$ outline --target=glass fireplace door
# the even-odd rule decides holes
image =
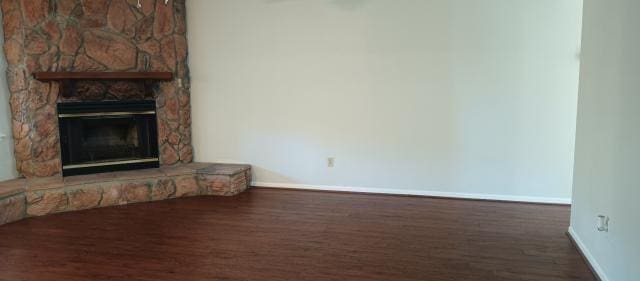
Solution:
[[[151,152],[149,146],[141,144],[141,141],[147,140],[150,133],[147,124],[148,120],[144,116],[126,115],[121,116],[68,118],[62,123],[64,128],[69,135],[61,141],[68,147],[68,161],[63,161],[72,164],[85,164],[115,161],[121,161],[154,157]]]
[[[63,170],[63,175],[82,174],[121,170],[130,170],[143,168],[158,167],[158,155],[157,130],[155,107],[154,103],[151,111],[144,108],[139,110],[113,111],[118,108],[107,108],[102,111],[93,108],[87,112],[73,110],[66,112],[65,108],[59,108],[59,121]]]

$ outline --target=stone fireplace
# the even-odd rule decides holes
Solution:
[[[23,176],[29,178],[50,177],[62,173],[63,161],[58,124],[58,103],[79,102],[154,100],[157,108],[157,121],[159,162],[164,165],[192,162],[190,99],[184,0],[171,0],[165,5],[164,0],[141,0],[142,7],[138,8],[133,0],[1,0],[5,43],[4,48],[8,64],[7,75],[10,93],[13,132],[17,170]],[[62,72],[164,71],[173,73],[173,80],[157,83],[151,90],[151,96],[145,96],[143,86],[125,81],[83,81],[78,83],[74,96],[62,96],[59,91],[60,83],[39,81],[33,77],[34,73],[43,71]]]
[[[0,183],[0,225],[33,216],[126,204],[200,195],[235,195],[247,189],[251,180],[251,167],[247,165],[192,163],[190,90],[185,19],[185,0],[140,0],[142,7],[137,7],[137,0],[0,0],[3,15],[4,49],[8,65],[6,73],[8,79],[16,162],[21,178]],[[152,168],[138,171],[117,171],[121,168]],[[149,83],[149,75],[156,78],[153,83]]]

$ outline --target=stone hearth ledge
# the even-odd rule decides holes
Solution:
[[[153,169],[107,173],[67,177],[55,177],[13,180],[0,182],[0,225],[16,221],[25,218],[62,212],[73,211],[95,208],[192,196],[203,196],[207,195],[230,196],[238,194],[250,187],[252,166],[237,164],[188,163]]]

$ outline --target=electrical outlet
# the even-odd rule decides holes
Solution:
[[[329,157],[327,160],[327,166],[330,167],[330,168],[335,166],[335,158],[333,157]]]
[[[604,215],[598,215],[597,224],[597,230],[601,232],[608,232],[609,230],[609,217]]]

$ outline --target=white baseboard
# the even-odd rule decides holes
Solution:
[[[572,227],[569,227],[568,232],[575,244],[579,249],[593,270],[599,280],[603,281],[607,281],[611,280],[607,277],[602,268],[577,234]]]
[[[329,186],[283,183],[253,182],[251,186],[275,188],[296,189],[312,190],[369,193],[380,194],[403,195],[411,195],[435,197],[452,198],[487,200],[536,203],[568,205],[572,203],[570,198],[558,198],[538,197],[518,196],[483,194],[463,193],[417,190],[377,188],[359,187]]]

